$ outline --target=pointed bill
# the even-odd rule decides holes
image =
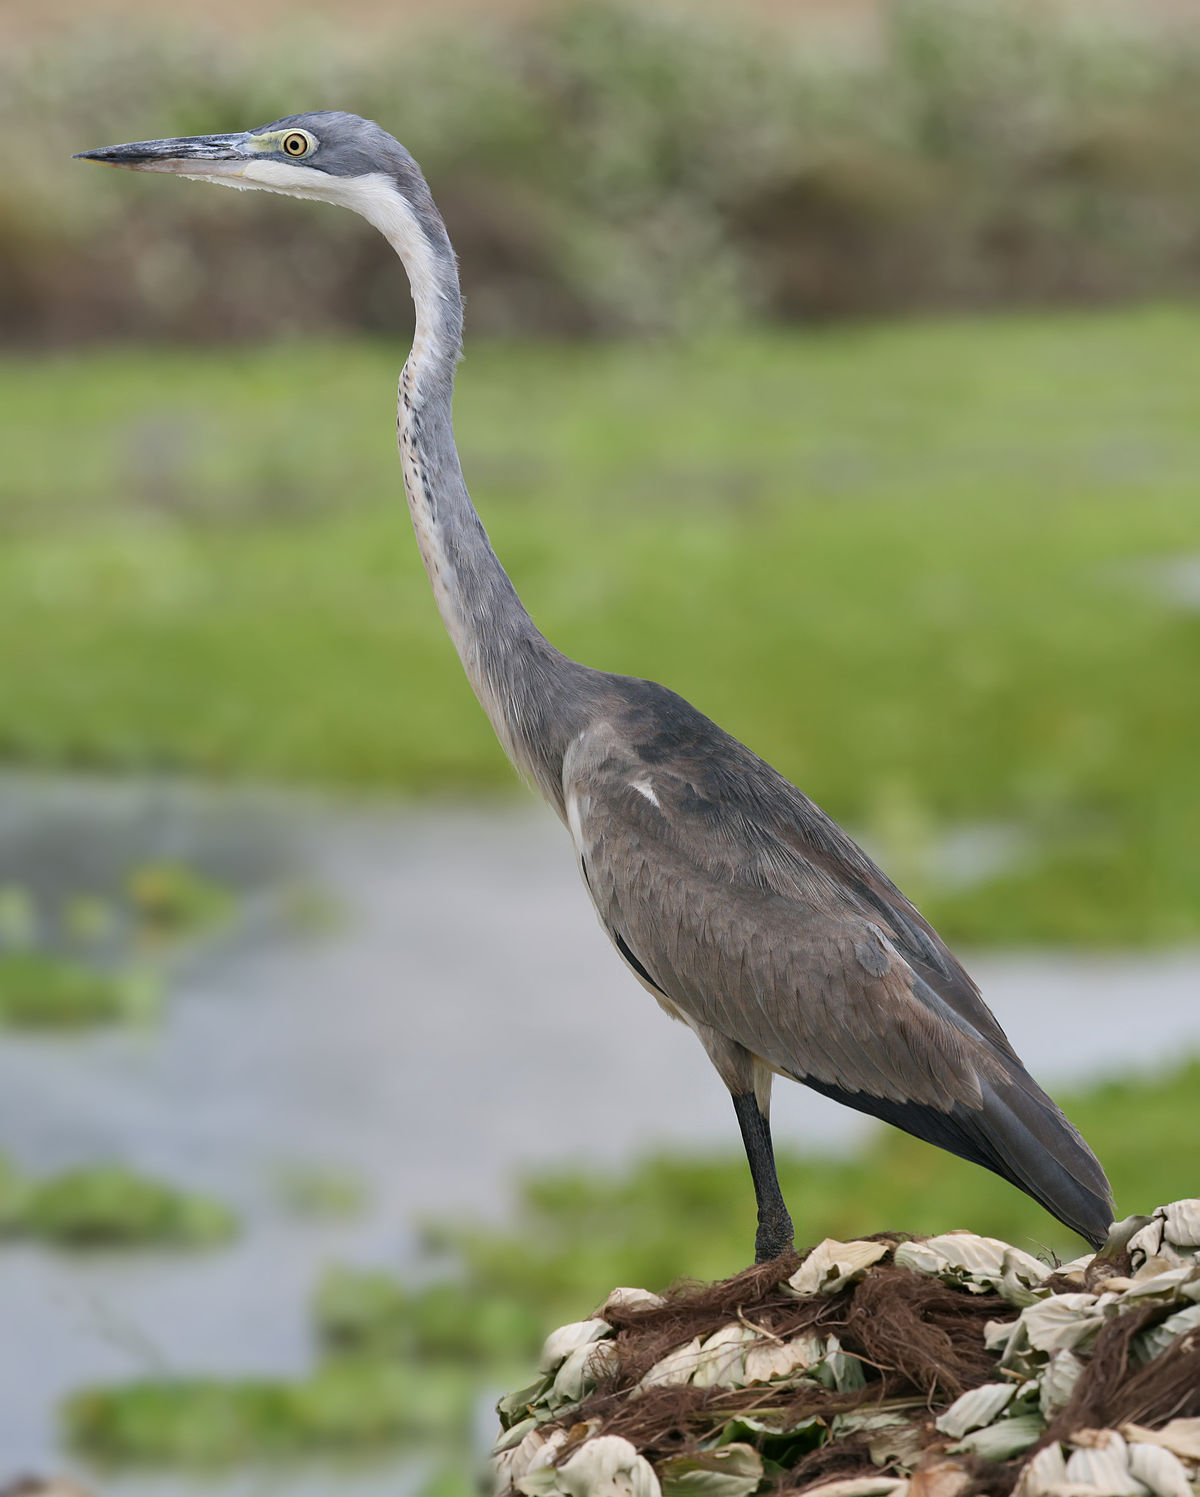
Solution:
[[[248,135],[243,133],[154,140],[122,144],[76,154],[74,158],[137,171],[155,171],[208,180],[239,176],[256,154],[248,146]]]

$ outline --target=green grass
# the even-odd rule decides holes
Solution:
[[[464,1449],[471,1389],[521,1386],[531,1379],[540,1341],[554,1325],[587,1316],[617,1284],[660,1289],[681,1276],[708,1279],[744,1268],[754,1239],[753,1196],[744,1158],[652,1158],[621,1175],[587,1176],[565,1172],[530,1179],[522,1189],[516,1225],[507,1229],[450,1221],[428,1226],[427,1247],[441,1258],[442,1277],[426,1271],[419,1286],[403,1285],[384,1272],[333,1268],[317,1288],[312,1311],[322,1359],[311,1376],[296,1382],[245,1382],[187,1378],[82,1389],[65,1406],[66,1431],[82,1454],[126,1464],[213,1465],[392,1446],[429,1453]],[[890,1230],[920,1234],[960,1227],[999,1236],[1031,1251],[1077,1257],[1086,1246],[1027,1197],[994,1176],[892,1130],[880,1130],[861,1152],[846,1158],[781,1157],[780,1178],[795,1217],[799,1245]],[[1110,1172],[1121,1216],[1200,1191],[1195,1144],[1195,1099],[1200,1091],[1200,1060],[1169,1073],[1098,1085],[1065,1103]]]
[[[775,763],[841,820],[874,836],[889,864],[955,939],[1096,942],[1193,940],[1200,931],[1200,614],[1164,602],[1138,569],[1200,549],[1200,313],[1154,309],[1088,315],[959,320],[651,347],[471,347],[456,415],[468,478],[497,547],[536,618],[560,647],[591,664],[665,680]],[[238,354],[109,353],[0,363],[0,633],[6,652],[0,755],[12,763],[333,783],[418,794],[493,791],[513,783],[437,618],[405,518],[391,424],[400,347],[298,345]],[[942,885],[929,854],[940,829],[961,822],[1011,823],[1027,838],[1031,859],[974,889]]]

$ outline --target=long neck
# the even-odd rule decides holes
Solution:
[[[416,313],[414,343],[399,382],[398,439],[406,494],[418,546],[440,613],[473,688],[509,758],[562,811],[561,764],[567,741],[577,728],[570,707],[572,678],[590,674],[558,653],[538,631],[493,550],[465,485],[452,427],[453,382],[461,349],[462,303],[454,254],[442,223],[431,203],[418,215],[399,194],[392,194],[386,221],[374,220],[401,257],[410,280]]]

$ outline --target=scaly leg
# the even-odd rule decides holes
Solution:
[[[768,1116],[762,1111],[754,1090],[732,1096],[752,1176],[757,1203],[758,1219],[755,1247],[755,1262],[760,1263],[769,1261],[790,1250],[793,1245],[793,1225],[781,1192],[777,1176]]]

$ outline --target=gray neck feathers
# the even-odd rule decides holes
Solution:
[[[451,424],[453,384],[461,349],[462,303],[454,254],[444,226],[420,177],[418,190],[406,183],[404,196],[393,188],[369,216],[387,236],[406,266],[416,309],[415,341],[399,383],[398,436],[406,491],[419,549],[442,617],[472,685],[510,759],[564,815],[561,775],[563,752],[580,725],[578,702],[590,672],[563,657],[537,630],[495,554],[467,491]]]

